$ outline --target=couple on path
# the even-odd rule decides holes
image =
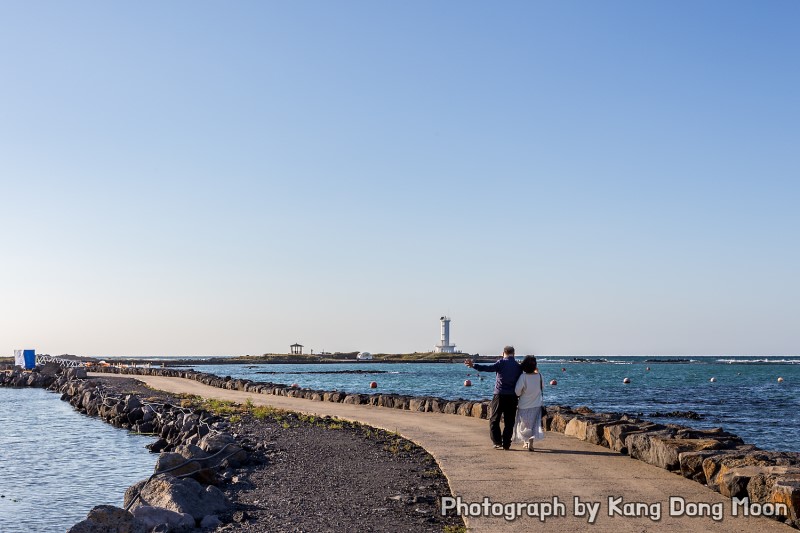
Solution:
[[[465,365],[479,371],[496,372],[496,379],[494,393],[490,408],[490,433],[495,449],[509,450],[512,442],[523,443],[523,448],[533,452],[533,442],[544,437],[541,415],[543,400],[543,378],[537,370],[537,362],[535,356],[526,356],[521,364],[516,362],[514,346],[505,346],[502,359],[490,365],[478,364],[469,359],[465,361]],[[500,419],[503,418],[504,427],[501,436]]]

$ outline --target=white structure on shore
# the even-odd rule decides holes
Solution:
[[[450,318],[446,316],[440,317],[441,327],[441,336],[440,343],[434,347],[434,351],[437,353],[456,353],[455,344],[450,344],[449,330]]]
[[[372,354],[369,352],[359,352],[357,355],[357,360],[360,361],[372,360],[373,358]]]

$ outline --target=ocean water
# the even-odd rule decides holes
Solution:
[[[545,381],[545,403],[576,407],[587,406],[598,412],[619,412],[648,415],[658,412],[693,411],[703,416],[702,421],[677,418],[652,418],[663,422],[678,423],[699,428],[721,427],[740,436],[747,442],[769,450],[800,451],[800,442],[797,437],[800,426],[800,357],[702,357],[684,358],[687,362],[658,362],[669,358],[641,357],[591,357],[592,362],[573,362],[570,357],[543,357],[539,358],[539,366]],[[301,387],[362,393],[378,392],[437,396],[449,399],[489,399],[493,392],[494,374],[478,372],[458,363],[355,363],[320,364],[197,365],[194,369],[219,375],[288,384],[296,383]],[[387,373],[367,374],[319,373],[341,370],[383,371]],[[473,387],[463,386],[466,379],[472,380]],[[369,389],[372,381],[378,382],[378,389]],[[547,384],[553,379],[558,382],[554,387]],[[629,385],[622,382],[626,377],[632,381]]]
[[[80,414],[67,403],[60,400],[57,394],[40,389],[15,389],[0,387],[0,456],[2,460],[2,474],[0,478],[0,529],[3,533],[62,532],[84,518],[92,507],[103,504],[122,506],[124,493],[131,484],[152,474],[157,456],[145,448],[154,438],[131,434],[102,421]]]

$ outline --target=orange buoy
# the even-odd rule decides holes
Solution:
[[[378,386],[377,382],[374,381],[370,383],[370,388],[374,389],[378,387]]]
[[[549,383],[551,386],[555,386],[557,385],[557,381],[554,379],[549,382]]]
[[[626,377],[623,379],[623,383],[626,384],[630,384],[631,382],[630,378]]]
[[[467,387],[472,386],[472,384],[471,380],[468,380],[468,379],[464,381],[464,386]]]

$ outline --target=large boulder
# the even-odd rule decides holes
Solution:
[[[800,528],[800,476],[796,475],[788,475],[777,479],[774,484],[771,500],[773,504],[783,504],[787,506],[789,510],[789,519],[796,528]]]
[[[547,429],[551,431],[563,433],[565,430],[568,423],[576,416],[575,412],[568,409],[556,408],[548,411],[549,424]]]
[[[188,459],[202,459],[208,457],[209,454],[197,445],[184,444],[177,446],[174,450],[174,452],[179,454]]]
[[[735,453],[735,452],[712,450],[706,450],[702,451],[686,451],[678,454],[679,468],[682,476],[705,485],[707,481],[703,467],[703,461],[710,457],[726,453]]]
[[[128,412],[135,410],[133,409],[141,408],[143,405],[139,399],[136,395],[128,394],[123,398],[124,404],[124,410]]]
[[[366,403],[366,398],[359,394],[349,394],[344,398],[343,403],[348,404],[353,404],[358,405],[362,403]]]
[[[225,457],[230,466],[236,467],[248,460],[248,454],[236,442],[232,436],[226,433],[213,432],[206,435],[199,441],[197,446],[205,452],[212,455],[222,451],[220,457],[206,461],[206,466],[212,466],[219,463],[222,458]]]
[[[777,478],[790,474],[796,477],[800,475],[800,468],[783,466],[762,466],[750,465],[748,466],[736,467],[728,469],[718,477],[719,489],[720,494],[730,498],[734,497],[739,498],[750,497],[749,488],[752,479],[758,476],[759,480],[765,480],[770,479],[777,481]],[[771,494],[763,494],[760,489],[758,480],[753,486],[753,494],[762,502],[771,502]],[[774,482],[773,480],[772,487],[774,490]]]
[[[141,490],[147,482],[149,480],[145,479],[137,482],[130,486],[126,490],[124,494],[123,502],[125,508],[128,508],[134,500],[138,498]]]
[[[640,433],[665,429],[664,425],[636,420],[623,421],[620,423],[603,427],[604,440],[609,448],[619,453],[628,454],[629,450],[627,442],[629,436]]]
[[[457,414],[458,409],[462,402],[456,401],[444,402],[444,408],[441,412],[448,414]],[[436,411],[431,410],[435,413]]]
[[[410,399],[408,396],[403,396],[399,395],[395,397],[394,404],[394,409],[408,410],[409,403]]]
[[[591,415],[583,415],[577,416],[568,421],[564,429],[564,435],[571,436],[595,444],[607,446],[607,442],[605,436],[605,427],[622,424],[619,415],[603,414],[593,414]]]
[[[425,412],[431,412],[438,413],[447,412],[447,406],[453,402],[448,402],[440,398],[432,397],[426,399],[425,406]],[[457,407],[456,405],[450,414],[454,414]]]
[[[473,402],[468,401],[461,404],[458,408],[456,414],[463,416],[471,416],[472,406],[473,408]]]
[[[721,487],[724,483],[724,478],[729,471],[733,469],[752,466],[764,467],[777,466],[800,466],[800,454],[792,452],[771,452],[758,450],[747,452],[720,454],[706,458],[703,462],[703,468],[709,488],[719,492]]]
[[[187,462],[188,459],[179,453],[169,452],[162,452],[156,462],[154,469],[155,473],[163,473],[168,471],[172,475],[177,477],[187,475],[192,475],[204,469],[200,462],[196,461]]]
[[[394,395],[383,394],[381,395],[376,395],[375,400],[377,405],[381,407],[394,408],[394,403],[395,399]]]
[[[132,513],[134,517],[146,526],[150,530],[159,526],[166,526],[166,530],[172,532],[186,531],[194,528],[196,524],[195,520],[189,513],[180,513],[164,508],[142,505],[134,509]]]
[[[488,404],[485,402],[478,402],[473,404],[471,412],[472,417],[484,419],[488,418]]]
[[[69,529],[66,533],[147,533],[150,529],[142,522],[135,518],[133,514],[120,508],[108,505],[101,505],[93,508],[88,514],[86,519],[76,524]]]
[[[205,515],[222,513],[229,508],[230,504],[224,493],[214,486],[203,486],[192,478],[178,479],[168,474],[154,478],[148,481],[142,486],[140,498],[133,505],[132,509],[143,506],[160,507],[180,513],[187,513],[197,520],[201,520]]]
[[[668,433],[656,434],[648,433],[630,435],[627,440],[629,444],[629,453],[631,457],[636,458],[653,465],[672,471],[680,471],[681,467],[680,460],[680,454],[688,452],[715,451],[724,449],[724,443],[714,439],[688,439],[674,438]]]
[[[425,411],[426,399],[418,397],[414,397],[409,400],[409,411],[421,412]]]

